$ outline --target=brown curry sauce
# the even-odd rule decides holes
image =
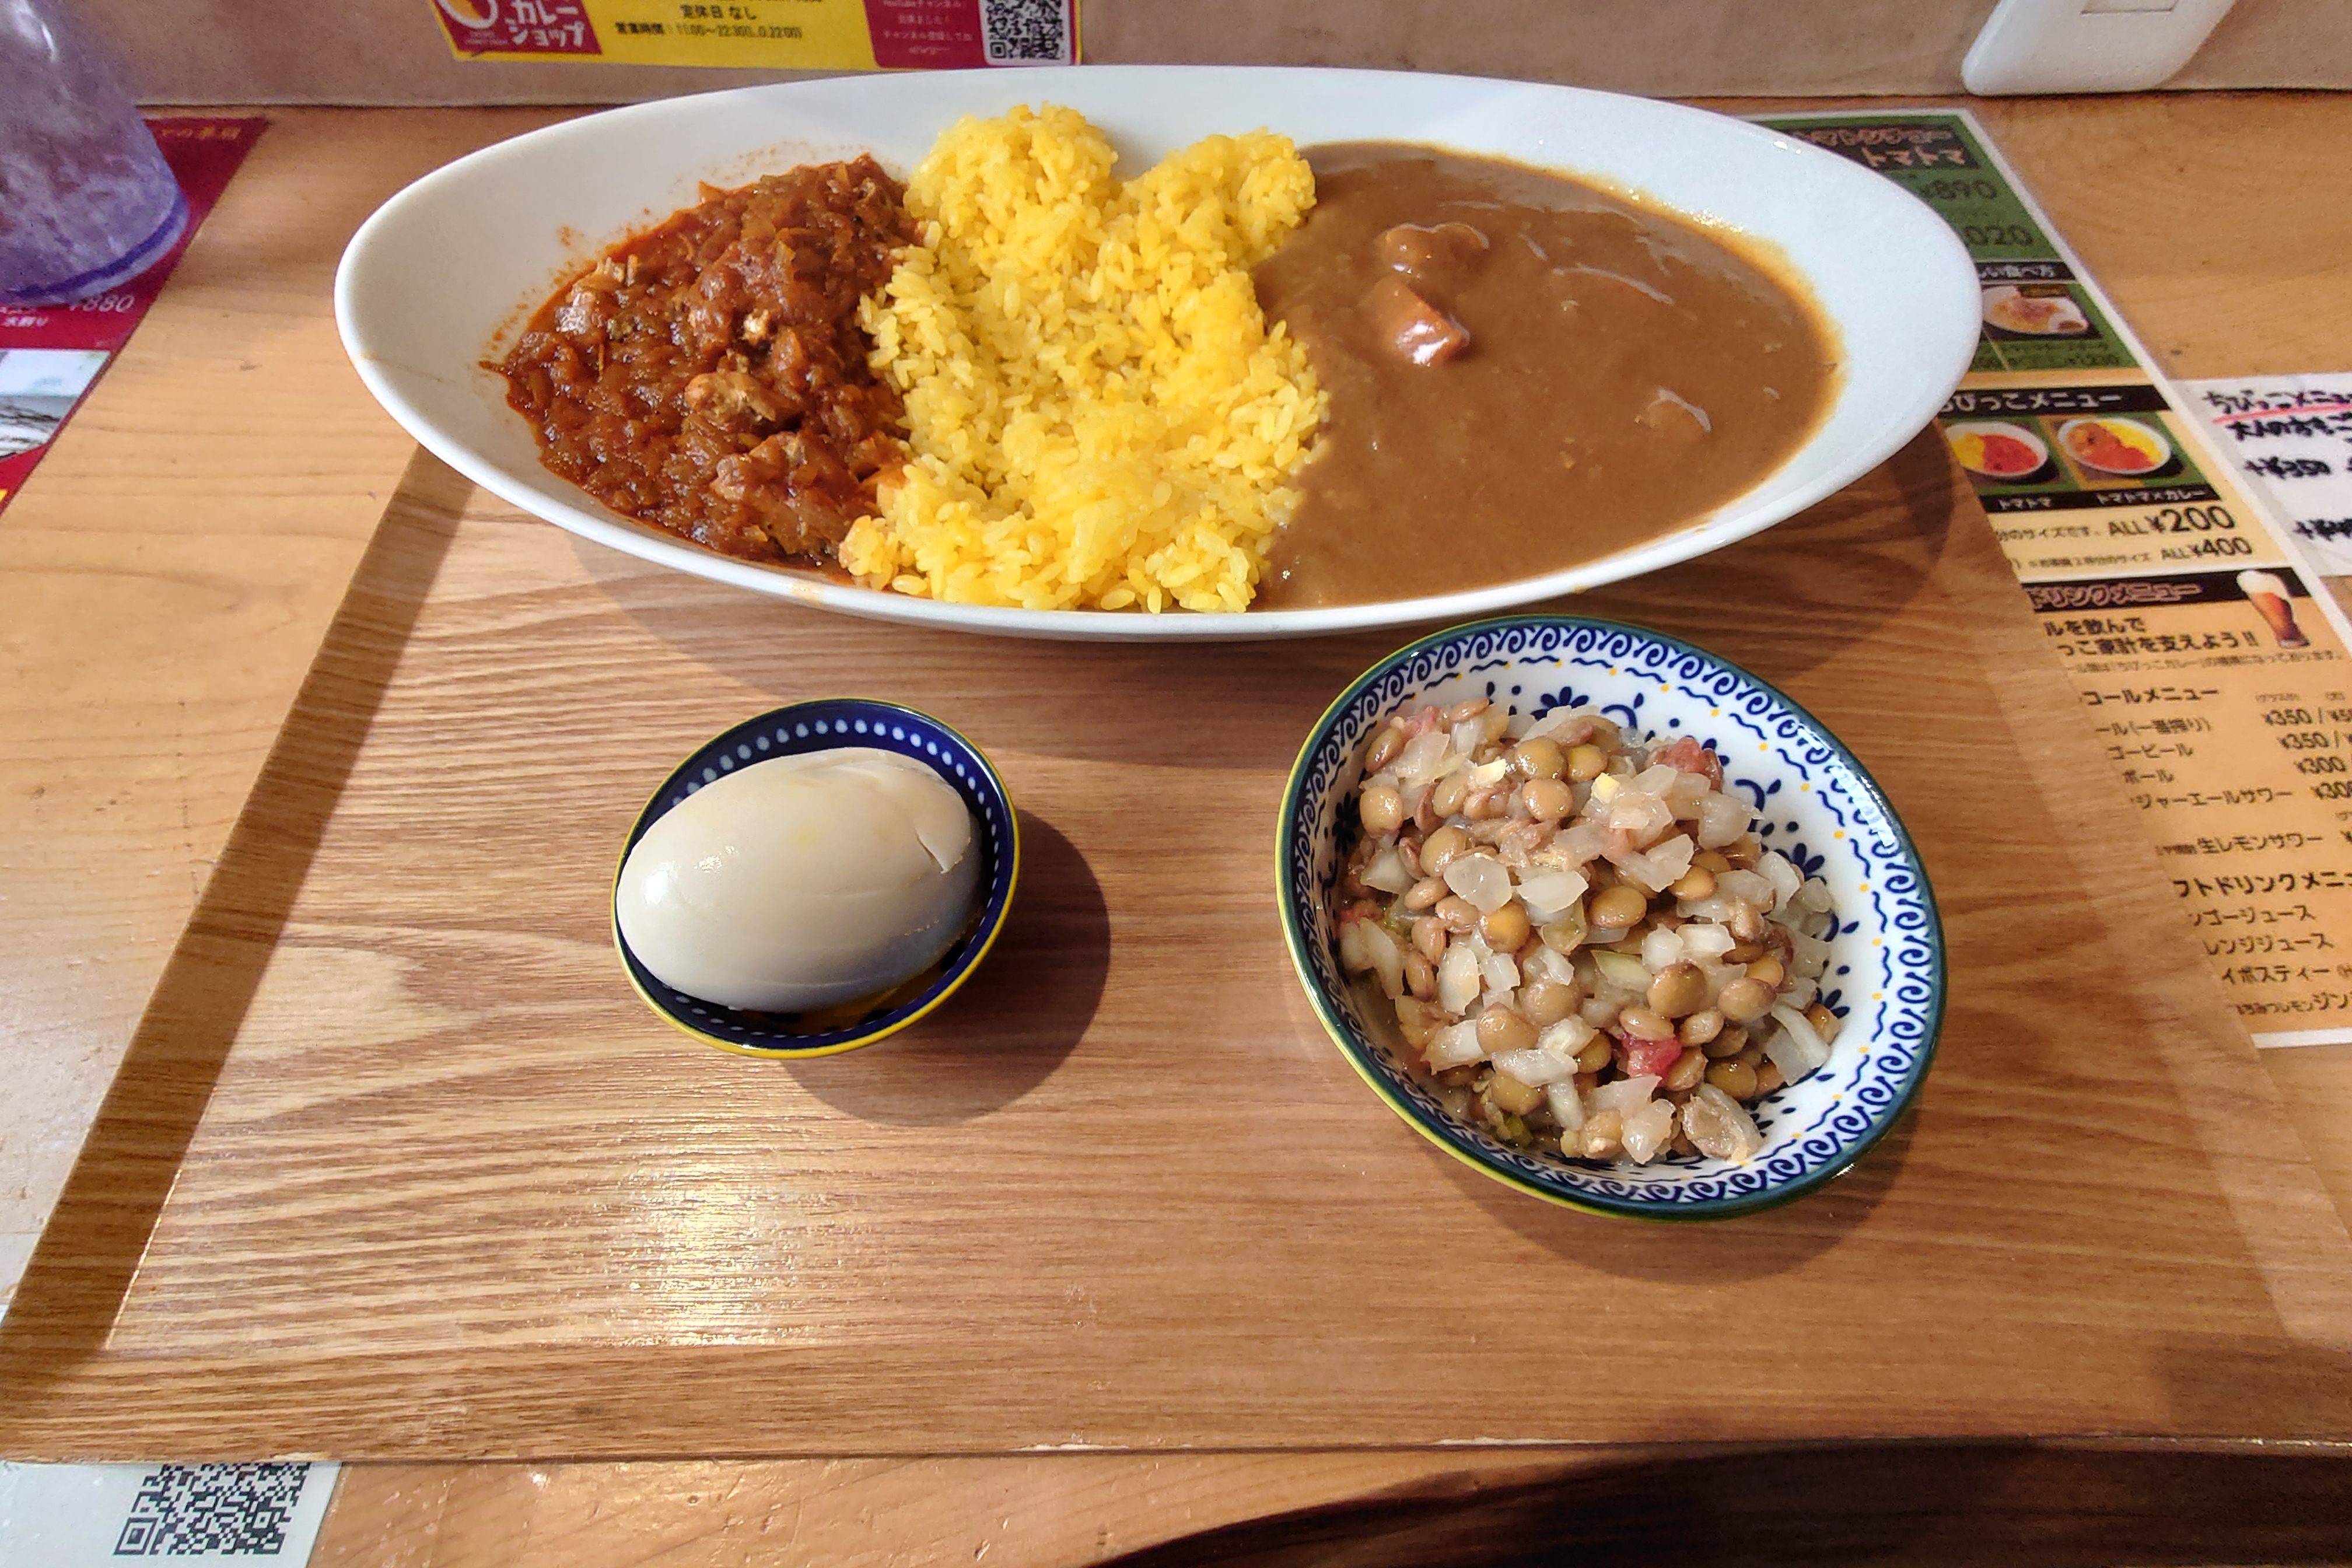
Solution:
[[[1827,407],[1837,373],[1832,342],[1808,305],[1759,266],[1693,226],[1553,174],[1428,149],[1370,143],[1311,148],[1318,203],[1303,227],[1255,274],[1261,308],[1304,342],[1330,406],[1300,480],[1301,508],[1276,539],[1254,608],[1275,609],[1373,602],[1489,586],[1588,563],[1696,521],[1761,479],[1809,437]]]

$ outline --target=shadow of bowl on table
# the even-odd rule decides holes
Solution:
[[[1770,1209],[1721,1219],[1669,1221],[1591,1214],[1532,1197],[1500,1184],[1432,1146],[1426,1152],[1471,1201],[1520,1237],[1566,1260],[1623,1279],[1684,1285],[1731,1285],[1779,1275],[1832,1249],[1852,1234],[1889,1192],[1909,1151],[1915,1106],[1856,1163],[1822,1187]]]
[[[2006,1441],[1934,1441],[1818,1445],[1535,1459],[1499,1474],[1444,1473],[1323,1505],[1217,1527],[1112,1558],[1105,1568],[1483,1568],[1579,1562],[1745,1565],[1909,1563],[1980,1568],[2106,1568],[2116,1562],[2155,1565],[2343,1563],[2352,1535],[2352,1462],[2336,1455],[2162,1450]]]
[[[908,1126],[952,1126],[1002,1109],[1034,1089],[1055,1071],[1081,1040],[1100,1003],[1109,968],[1110,933],[1106,900],[1091,870],[1070,840],[1039,816],[1020,815],[1020,873],[1004,927],[985,960],[943,1006],[897,1034],[859,1050],[784,1064],[803,1089],[835,1110],[864,1121]]]

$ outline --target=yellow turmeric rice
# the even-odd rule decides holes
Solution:
[[[1248,275],[1299,223],[1315,198],[1312,172],[1286,139],[1266,133],[1204,139],[1131,182],[1116,179],[1109,143],[1075,110],[1050,107],[951,127],[910,179],[907,198],[923,242],[905,251],[882,298],[867,300],[860,321],[876,341],[873,367],[905,393],[913,456],[901,483],[885,489],[883,517],[856,522],[838,552],[842,564],[863,583],[946,601],[1038,609],[1244,610],[1253,596],[1270,535],[1296,509],[1295,477],[1325,407],[1299,343],[1265,323]]]

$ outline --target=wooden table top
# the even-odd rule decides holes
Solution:
[[[1698,637],[1790,688],[1845,735],[1904,807],[1945,898],[1958,977],[1942,1059],[1909,1131],[1846,1184],[1776,1217],[1673,1236],[1551,1212],[1445,1168],[1362,1092],[1313,1033],[1242,858],[1218,859],[1217,814],[1266,815],[1296,738],[1333,689],[1396,638],[1094,658],[854,626],[651,574],[490,505],[413,450],[365,398],[334,347],[323,281],[350,227],[404,179],[545,113],[281,111],[149,321],[0,525],[2,1015],[53,1105],[132,1055],[0,1341],[0,1447],[13,1456],[985,1454],[1069,1443],[1134,1449],[2081,1433],[2349,1438],[2344,1199],[2352,1190],[2352,1051],[2251,1052],[2235,1030],[1965,490],[1930,444],[1764,541],[1586,603]],[[618,834],[667,763],[710,729],[788,697],[873,680],[967,725],[1005,766],[1039,842],[1020,926],[951,1017],[849,1074],[747,1067],[661,1032],[610,979],[595,894]],[[2332,264],[2352,216],[2273,199],[2352,149],[2352,102],[2286,96],[1980,105],[1993,135],[2174,374],[2323,368],[2352,362],[2352,313]],[[1708,1362],[1661,1390],[1637,1337],[1432,1337],[1412,1313],[1465,1283],[1700,1339],[1729,1311],[1841,1321],[1836,1337],[1750,1366]],[[1286,1507],[1442,1463],[1332,1459],[1218,1496]],[[1874,602],[1824,594],[1801,561],[1831,547],[1863,563]],[[1774,584],[1773,612],[1727,622],[1730,573]],[[2158,237],[2136,197],[2154,163],[2180,186]],[[1495,1408],[1496,1363],[1547,1398]],[[1186,1075],[1234,1091],[1171,1106],[1165,1086]],[[1243,931],[1232,947],[1188,943],[1205,913]],[[1097,1155],[1066,1135],[1108,1118],[1118,1136]],[[1990,764],[2021,799],[1954,785]],[[2063,916],[2055,945],[2015,917],[2021,908]],[[1079,711],[1008,700],[1045,684]],[[45,1204],[32,1158],[18,1219]]]

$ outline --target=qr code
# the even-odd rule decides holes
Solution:
[[[207,1554],[277,1556],[286,1545],[289,1522],[311,1466],[306,1462],[167,1465],[152,1469],[143,1479],[113,1552],[115,1557],[167,1557]]]
[[[982,0],[981,13],[986,60],[992,65],[1033,63],[1071,63],[1069,0]]]

